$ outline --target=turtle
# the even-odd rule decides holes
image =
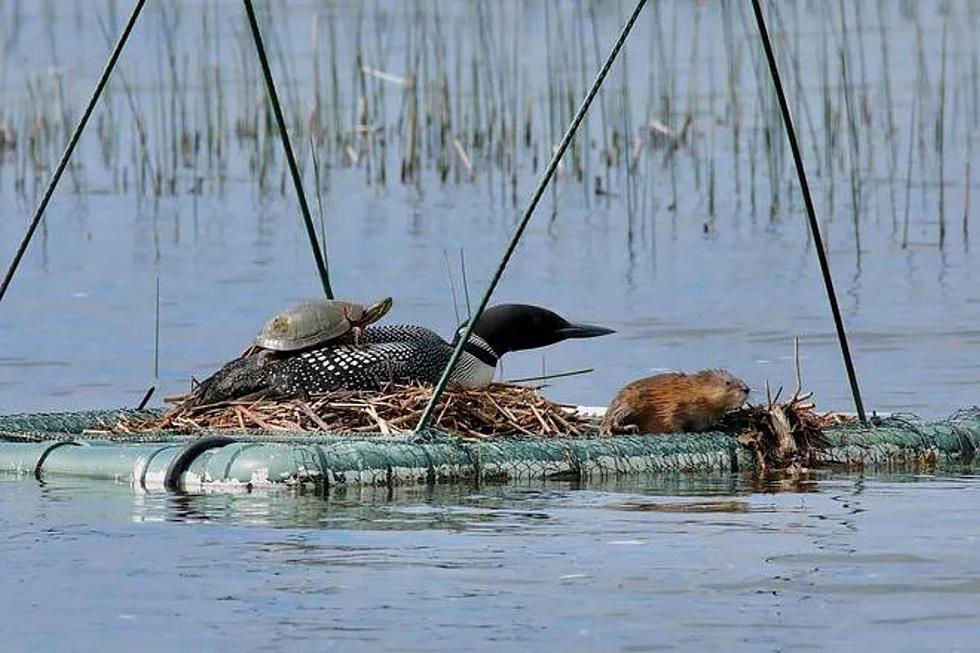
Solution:
[[[359,345],[363,328],[385,316],[393,305],[392,297],[387,297],[366,306],[342,300],[317,300],[300,303],[277,314],[266,323],[245,354],[266,350],[274,352],[293,352],[336,340],[351,333],[355,345]]]

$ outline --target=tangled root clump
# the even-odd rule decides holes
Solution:
[[[781,404],[775,398],[764,404],[748,404],[727,414],[718,425],[718,429],[738,435],[739,443],[752,451],[758,471],[795,468],[802,469],[814,466],[815,461],[814,450],[827,446],[823,431],[829,427],[856,421],[854,417],[837,412],[817,413],[810,394],[801,395],[797,394]]]

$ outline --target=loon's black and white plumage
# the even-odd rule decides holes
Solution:
[[[276,353],[265,351],[232,361],[200,385],[195,394],[200,403],[211,403],[262,391],[274,396],[314,395],[340,389],[376,389],[383,383],[436,383],[450,359],[454,346],[429,329],[414,324],[365,327],[358,346],[346,339],[300,352]],[[499,358],[508,352],[547,346],[567,339],[592,337],[612,333],[612,329],[584,324],[573,324],[550,310],[523,304],[505,304],[487,308],[475,324],[451,379],[453,384],[469,387],[485,386],[493,380]],[[457,330],[457,339],[463,328]]]

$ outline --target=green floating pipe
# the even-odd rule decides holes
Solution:
[[[474,443],[446,436],[420,444],[404,437],[325,434],[215,433],[203,438],[160,433],[144,435],[111,435],[91,432],[133,411],[91,412],[0,416],[0,472],[46,476],[72,476],[113,481],[147,489],[188,489],[313,484],[321,487],[442,483],[472,480],[527,480],[553,478],[600,479],[645,472],[679,472],[698,473],[754,470],[754,458],[732,435],[719,433],[627,436],[611,438],[510,438]],[[959,463],[971,461],[980,449],[980,409],[971,409],[937,422],[891,417],[873,426],[851,425],[827,429],[828,446],[817,451],[816,458],[820,463],[858,466]]]
[[[676,441],[654,436],[619,438],[614,441],[591,439],[504,440],[492,443],[470,444],[447,439],[432,443],[416,444],[404,439],[360,439],[338,436],[333,443],[302,443],[236,442],[203,452],[191,461],[178,480],[181,487],[314,483],[318,485],[385,485],[451,482],[472,479],[525,479],[567,477],[603,477],[647,471],[693,471],[737,469],[739,454],[734,438],[723,434],[686,435]],[[121,482],[149,490],[168,486],[166,474],[175,458],[195,440],[147,443],[97,441],[59,442],[0,442],[0,472],[83,477]],[[752,464],[747,455],[741,464]],[[82,446],[56,446],[75,443]]]

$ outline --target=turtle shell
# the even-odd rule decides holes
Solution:
[[[340,300],[319,300],[300,303],[281,312],[267,322],[255,340],[255,345],[262,348],[277,351],[292,351],[314,346],[342,337],[356,327],[363,327],[378,320],[390,310],[393,301],[388,297],[368,306]]]

